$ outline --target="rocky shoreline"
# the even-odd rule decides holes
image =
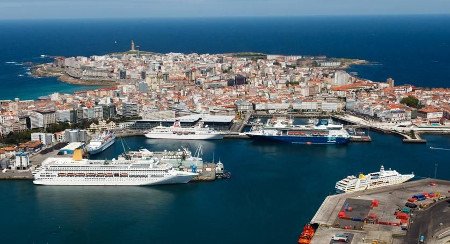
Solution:
[[[63,69],[54,67],[52,67],[48,64],[40,64],[38,65],[32,66],[31,71],[32,76],[36,78],[47,77],[55,77],[60,81],[66,83],[74,85],[93,86],[106,86],[106,87],[118,85],[119,83],[117,82],[101,80],[85,80],[77,78],[72,77],[65,73]]]

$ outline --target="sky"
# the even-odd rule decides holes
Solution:
[[[417,14],[450,14],[450,0],[0,0],[0,19],[71,19],[94,18],[166,18],[219,17],[247,17],[294,16],[325,15],[394,15]]]

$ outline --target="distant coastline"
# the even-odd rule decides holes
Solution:
[[[67,73],[64,68],[55,66],[54,63],[45,63],[43,64],[31,64],[31,75],[35,78],[50,77],[54,77],[62,82],[74,85],[87,86],[102,86],[106,87],[118,85],[123,82],[115,80],[95,79],[84,79],[72,76]],[[371,63],[366,60],[359,59],[324,57],[320,56],[316,57],[312,56],[306,56],[306,59],[314,60],[317,58],[322,58],[328,61],[342,63],[338,66],[334,67],[323,67],[326,68],[330,68],[338,70],[346,70],[355,65],[367,65]],[[222,55],[255,59],[264,59],[271,55],[262,53],[248,52],[241,52],[237,53],[225,53]],[[112,55],[121,55],[128,54],[137,55],[136,51],[131,50],[126,52],[117,52],[103,55],[103,56]],[[139,55],[162,55],[164,54],[141,51]],[[293,55],[272,55],[273,56],[287,57]],[[55,60],[62,57],[51,57]]]
[[[51,68],[48,63],[44,64],[40,64],[32,66],[31,70],[31,74],[34,78],[49,77],[53,77],[62,82],[74,85],[87,86],[107,86],[105,87],[114,86],[120,83],[116,82],[101,80],[86,80],[72,77],[64,72],[64,70],[60,69]]]

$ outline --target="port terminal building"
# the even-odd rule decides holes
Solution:
[[[172,126],[175,121],[180,121],[181,127],[187,127],[194,126],[201,122],[206,126],[217,130],[226,131],[230,129],[236,116],[215,115],[203,114],[194,114],[175,118],[162,118],[148,119],[138,120],[127,123],[126,127],[129,129],[142,130],[148,130],[154,127],[159,125],[166,126]]]

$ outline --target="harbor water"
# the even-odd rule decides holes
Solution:
[[[260,142],[248,140],[196,141],[179,141],[151,140],[144,137],[127,137],[124,144],[133,150],[143,147],[153,150],[174,150],[184,146],[194,151],[199,145],[203,146],[204,158],[209,161],[220,159],[232,174],[232,179],[209,182],[150,187],[88,187],[34,186],[30,181],[3,181],[0,185],[0,207],[3,211],[0,223],[8,232],[2,236],[3,243],[79,243],[83,242],[118,243],[142,242],[161,243],[294,243],[304,224],[310,220],[326,196],[334,193],[334,183],[348,175],[379,170],[380,164],[403,173],[414,172],[418,178],[434,176],[435,164],[438,163],[437,178],[450,180],[450,149],[450,137],[425,135],[428,144],[402,144],[399,137],[371,132],[373,143],[352,143],[348,145],[297,145]],[[114,145],[95,157],[99,159],[111,159],[124,151],[119,139]]]

